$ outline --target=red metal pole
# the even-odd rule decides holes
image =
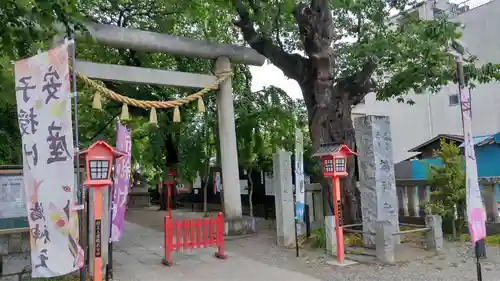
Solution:
[[[207,232],[208,232],[207,230],[208,220],[207,218],[203,218],[203,244],[204,248],[207,248],[208,246],[208,241]]]
[[[214,220],[215,219],[211,218],[209,220],[209,246],[212,246],[214,244],[213,231]]]
[[[165,233],[165,243],[164,248],[165,246],[165,252],[163,262],[164,265],[171,266],[173,263],[171,259],[171,254],[173,250],[172,248],[173,246],[173,224],[172,219],[168,216],[166,216],[165,219],[164,229]]]
[[[190,235],[190,240],[189,245],[190,243],[190,248],[193,249],[195,245],[195,236],[194,231],[195,223],[194,219],[192,219],[189,221]]]
[[[336,233],[337,255],[337,259],[339,263],[343,263],[344,259],[344,247],[343,230],[341,224],[342,216],[341,211],[340,186],[340,182],[338,177],[332,177],[332,187],[333,201],[332,201],[334,209],[334,214]]]
[[[189,222],[185,219],[184,218],[183,225],[183,241],[182,246],[184,251],[187,247],[189,243],[188,242],[188,230]]]
[[[180,250],[181,248],[181,243],[182,239],[181,232],[181,221],[182,220],[178,219],[176,221],[176,247],[175,245],[176,250]]]
[[[216,242],[218,250],[215,254],[216,257],[220,259],[227,259],[227,257],[224,253],[224,220],[223,215],[224,214],[220,213],[217,215],[216,222]]]
[[[201,243],[202,243],[201,239],[201,235],[202,225],[200,217],[199,219],[198,217],[196,225],[197,229],[197,237],[196,242],[197,240],[196,246],[197,248],[201,248]]]
[[[171,182],[168,181],[167,184],[168,201],[167,204],[168,212],[168,216],[172,217],[171,208]]]

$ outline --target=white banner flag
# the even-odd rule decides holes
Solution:
[[[75,184],[74,173],[74,154],[68,57],[68,44],[66,43],[58,47],[30,58],[15,62],[15,81],[19,126],[22,138],[23,164],[24,185],[26,194],[26,201],[31,238],[31,253],[32,277],[53,277],[67,274],[80,268],[83,264],[83,252],[78,243],[78,225],[77,214],[73,212]]]
[[[305,190],[304,177],[303,154],[303,135],[300,129],[296,128],[295,133],[295,183],[296,189],[295,196],[296,202],[295,207],[296,215],[296,219],[300,221],[304,221],[304,211],[305,205],[304,194]]]
[[[486,220],[481,194],[478,182],[478,174],[473,139],[472,130],[471,99],[470,92],[462,88],[460,98],[464,135],[464,140],[466,168],[466,201],[469,230],[471,237],[471,241],[474,243],[484,238],[486,234],[485,224]]]

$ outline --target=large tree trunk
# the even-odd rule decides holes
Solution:
[[[355,139],[354,130],[351,113],[353,102],[351,94],[345,90],[330,84],[325,87],[321,86],[325,83],[314,76],[301,86],[308,112],[309,126],[310,136],[312,141],[313,151],[317,150],[321,143],[336,142],[341,142],[354,149],[355,144]],[[355,166],[354,161],[347,161],[348,175],[341,187],[342,215],[343,213],[345,223],[350,223],[355,220],[359,220],[356,203]],[[325,214],[331,214],[333,209],[331,184],[329,180],[325,179],[321,183],[323,187],[323,195],[325,203]]]
[[[361,101],[365,95],[374,89],[374,83],[371,76],[377,65],[373,58],[367,56],[365,64],[359,66],[356,72],[341,78],[335,64],[335,55],[332,45],[336,37],[332,16],[328,0],[311,0],[309,5],[298,3],[294,11],[294,15],[307,58],[297,54],[290,54],[284,51],[280,46],[279,38],[274,40],[263,34],[258,33],[250,17],[249,7],[246,7],[242,0],[233,0],[240,19],[233,23],[240,28],[246,42],[253,48],[266,57],[288,77],[297,81],[301,87],[308,112],[310,134],[313,144],[313,150],[317,149],[321,143],[330,142],[341,142],[352,148],[356,147],[351,113],[352,107]],[[343,214],[347,223],[359,217],[357,207],[353,203],[357,202],[355,194],[355,161],[348,161],[348,176],[342,190]],[[324,190],[324,197],[328,207],[325,214],[331,213],[332,209],[331,188],[326,178],[322,183]],[[255,1],[249,1],[252,12],[258,14],[260,9]]]

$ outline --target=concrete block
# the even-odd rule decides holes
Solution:
[[[5,275],[15,274],[20,273],[27,272],[31,271],[31,261],[30,254],[31,253],[28,252],[24,253],[19,253],[8,255],[3,257],[3,263],[2,274]]]
[[[19,275],[15,274],[17,275],[0,276],[0,281],[18,281],[31,280],[29,279],[21,279]]]
[[[9,254],[12,253],[20,253],[29,252],[30,250],[30,233],[28,232],[24,232],[20,233],[13,233],[9,235],[9,243],[8,248]]]
[[[427,246],[429,250],[434,250],[438,252],[442,252],[444,246],[442,226],[442,220],[441,216],[435,215],[429,215],[425,217],[426,227],[431,229],[427,233]]]
[[[129,208],[146,208],[150,206],[150,195],[147,189],[143,188],[132,188],[131,193],[130,191],[127,206]]]
[[[328,264],[334,266],[340,267],[344,267],[354,265],[358,263],[355,261],[343,259],[345,260],[341,263],[337,260],[330,260],[325,262]]]
[[[337,256],[337,248],[336,250],[337,245],[336,238],[335,225],[334,216],[324,216],[325,222],[324,224],[325,226],[326,248],[326,251],[327,255],[333,256]]]
[[[3,235],[0,235],[0,255],[5,255],[9,253],[9,235],[7,234]]]
[[[256,233],[255,221],[255,217],[243,216],[245,217],[235,218],[225,218],[224,221],[224,232],[226,236],[233,236],[253,234]]]
[[[392,224],[388,221],[376,221],[376,256],[377,260],[385,264],[394,265],[395,263],[395,238],[393,234],[394,233]]]

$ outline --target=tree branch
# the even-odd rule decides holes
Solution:
[[[276,37],[276,41],[279,47],[283,50],[284,50],[283,44],[280,37],[280,21],[281,7],[279,1],[280,0],[276,0],[275,4],[277,7],[277,11],[275,19],[275,27]]]
[[[289,54],[273,43],[272,40],[257,33],[253,24],[250,18],[249,12],[247,8],[243,3],[242,0],[232,0],[240,19],[233,22],[241,31],[246,42],[255,50],[267,58],[276,66],[283,71],[286,76],[298,81],[302,79],[304,71],[306,59],[298,54]]]
[[[377,62],[375,58],[371,57],[365,62],[360,71],[355,74],[339,80],[336,86],[341,87],[346,90],[350,93],[350,98],[353,102],[353,104],[359,103],[367,94],[371,92],[375,89],[376,85],[375,81],[371,77],[375,71],[377,67]]]
[[[330,8],[329,8],[327,0],[314,0],[309,7],[303,3],[298,4],[295,9],[293,14],[298,25],[302,41],[304,44],[304,48],[307,54],[311,58],[327,58],[332,52],[331,46],[334,36],[334,30],[333,21]]]

